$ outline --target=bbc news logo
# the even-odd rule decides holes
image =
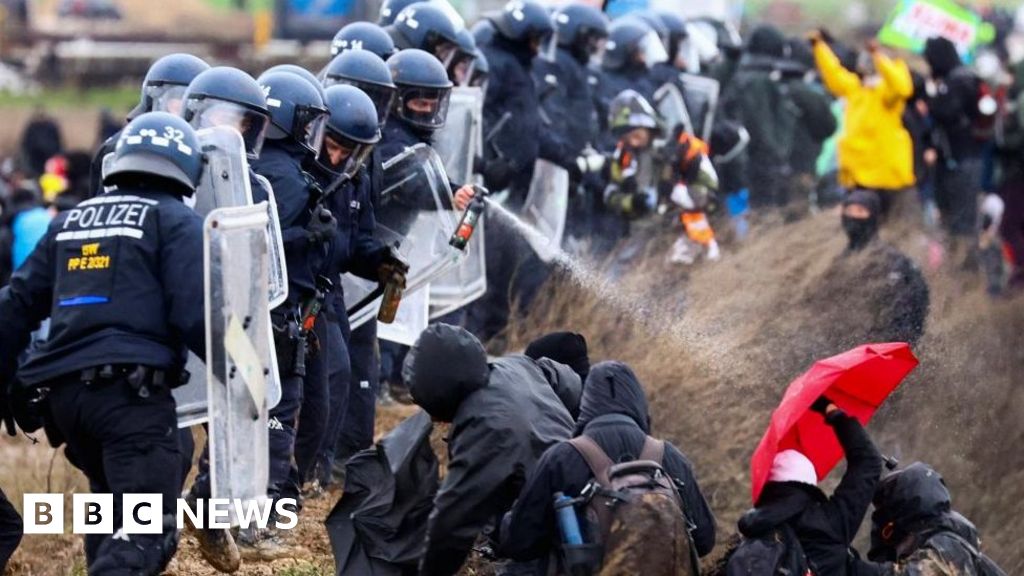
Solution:
[[[244,529],[252,527],[263,529],[270,527],[273,516],[273,527],[286,530],[295,528],[299,519],[296,514],[297,502],[294,498],[283,498],[273,502],[269,500],[213,499],[198,499],[193,507],[180,497],[175,504],[176,529],[183,530],[187,523],[197,528],[226,529],[236,525]],[[72,533],[77,534],[114,534],[114,520],[116,512],[113,494],[72,494]],[[119,534],[159,534],[163,532],[163,494],[123,494]],[[36,493],[23,495],[24,534],[65,534],[64,512],[65,495]]]

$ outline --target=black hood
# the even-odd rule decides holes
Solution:
[[[630,416],[645,433],[650,434],[650,420],[647,400],[642,386],[634,373],[626,364],[615,361],[597,363],[591,370],[584,386],[579,418],[577,422],[576,435],[580,434],[589,422],[601,416],[612,414],[619,414]]]
[[[773,58],[782,58],[785,56],[787,40],[781,31],[776,27],[769,25],[760,25],[751,34],[748,41],[746,51],[750,54],[754,54],[772,57]]]
[[[817,503],[826,501],[827,497],[818,487],[798,482],[770,482],[765,485],[756,507],[746,512],[738,522],[738,528],[745,537],[754,538],[764,535],[802,514],[807,508]]]
[[[574,421],[579,417],[582,392],[582,380],[572,368],[564,364],[546,357],[535,360],[536,364],[540,367],[552,389],[572,417]]]
[[[547,358],[566,365],[579,375],[580,381],[585,381],[590,370],[590,363],[586,339],[580,334],[573,332],[554,332],[545,335],[531,342],[526,348],[524,354],[533,359]]]
[[[924,51],[924,55],[930,67],[933,76],[941,78],[950,75],[948,74],[961,65],[961,60],[955,46],[950,40],[940,37],[934,37],[927,40]]]
[[[406,357],[402,373],[414,401],[435,419],[444,422],[452,422],[462,402],[473,393],[487,385],[490,373],[486,352],[477,338],[462,328],[440,323],[428,327],[421,335]]]
[[[929,466],[918,461],[907,467],[885,476],[876,488],[873,503],[875,509],[872,515],[871,548],[869,557],[876,561],[894,561],[899,555],[898,550],[909,545],[913,548],[914,534],[923,535],[944,526],[958,532],[973,533],[973,526],[959,515],[951,512],[951,496],[941,476]]]

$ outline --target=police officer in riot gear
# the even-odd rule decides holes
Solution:
[[[425,51],[433,55],[446,65],[450,64],[456,53],[459,44],[458,27],[444,10],[432,2],[419,2],[408,6],[401,11],[395,21],[385,29],[392,38],[398,51],[413,48]]]
[[[143,113],[153,111],[164,111],[180,116],[184,90],[198,74],[210,68],[208,64],[199,58],[187,53],[175,53],[160,58],[151,65],[142,84],[140,102],[128,115],[129,120]],[[119,132],[107,139],[100,147],[92,160],[90,193],[94,195],[101,192],[102,163],[105,156],[113,151],[119,136]]]
[[[380,138],[380,127],[374,102],[354,86],[340,85],[327,88],[327,105],[331,112],[317,165],[322,185],[331,192],[323,201],[338,216],[339,224],[325,275],[335,278],[349,272],[365,279],[384,283],[393,279],[396,274],[404,278],[406,267],[373,235],[376,228],[371,192],[372,182],[363,166]],[[321,485],[330,484],[332,471],[338,469],[351,454],[372,445],[379,365],[376,359],[376,322],[369,322],[351,334],[342,290],[336,290],[326,314],[328,321],[337,325],[349,342],[350,378],[344,379],[332,374],[330,390],[330,418],[327,434],[318,450],[316,476]]]
[[[330,52],[332,58],[343,52],[350,50],[366,50],[385,60],[394,54],[396,50],[394,42],[389,34],[380,26],[367,22],[351,22],[340,29],[332,40]]]
[[[199,74],[189,85],[184,96],[183,119],[196,129],[217,126],[228,126],[240,132],[250,162],[259,157],[270,121],[270,116],[263,90],[254,78],[239,69],[227,67],[214,67]],[[223,572],[233,572],[239,568],[240,556],[233,537],[228,530],[207,528],[194,531],[201,555],[214,567]],[[191,500],[211,498],[208,452],[205,448],[199,460],[197,477],[185,497]],[[249,164],[249,179],[254,203],[269,201],[270,194]]]
[[[611,101],[624,90],[633,89],[649,102],[654,102],[654,93],[658,87],[649,71],[655,63],[667,60],[667,55],[660,37],[646,22],[636,17],[627,17],[614,21],[610,26],[607,47],[602,58],[600,79],[597,91],[598,95],[599,117],[602,121],[602,133],[608,133],[608,127],[604,123],[608,116]],[[602,148],[609,149],[614,146],[614,142],[608,138]]]
[[[375,105],[379,122],[382,127],[390,111],[396,92],[396,88],[391,76],[391,72],[384,60],[367,50],[347,50],[335,57],[322,72],[324,88],[339,84],[349,84],[358,88],[371,98]]]
[[[282,385],[282,399],[269,413],[270,481],[269,498],[299,498],[299,486],[289,483],[296,438],[296,427],[303,396],[306,359],[305,340],[301,334],[299,317],[301,306],[318,295],[316,273],[324,248],[333,232],[333,218],[329,212],[310,212],[309,207],[315,199],[313,180],[303,171],[303,164],[319,152],[327,110],[317,87],[298,75],[287,72],[268,72],[257,78],[268,103],[270,119],[265,145],[258,160],[254,164],[254,170],[269,181],[273,189],[281,228],[288,273],[289,296],[287,301],[271,312]],[[316,427],[318,423],[303,416],[303,426]],[[247,545],[266,544],[250,540],[247,536],[243,541]]]
[[[588,232],[589,223],[597,206],[603,186],[600,174],[604,164],[604,157],[591,149],[598,142],[598,115],[593,91],[589,81],[588,63],[601,49],[608,35],[608,19],[600,10],[584,4],[571,4],[557,11],[552,18],[556,28],[552,52],[536,59],[534,63],[534,76],[539,86],[554,86],[542,96],[541,104],[551,124],[549,128],[567,143],[567,152],[574,156],[570,170],[572,177],[571,190],[580,192],[572,196],[568,221],[574,235],[581,236]]]
[[[29,259],[0,294],[0,345],[3,386],[16,385],[16,395],[32,397],[35,411],[41,415],[52,446],[66,445],[65,454],[88,478],[92,492],[114,494],[114,534],[87,534],[85,548],[89,574],[159,574],[176,551],[175,502],[180,490],[180,451],[175,404],[170,390],[188,379],[183,369],[187,350],[205,355],[202,219],[181,200],[193,194],[203,169],[202,151],[194,130],[180,118],[162,111],[140,115],[125,128],[117,143],[113,165],[103,183],[118,189],[86,201],[55,218]],[[127,493],[155,493],[163,496],[163,511],[152,511],[163,525],[161,534],[126,534],[121,530],[122,496]],[[17,360],[34,330],[45,317],[51,318],[50,337],[32,348],[19,368]]]

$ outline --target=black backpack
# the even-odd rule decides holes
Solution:
[[[757,538],[744,538],[732,553],[727,562],[725,576],[815,576],[810,568],[799,540],[791,527],[786,523],[767,534]]]
[[[951,530],[940,530],[929,536],[922,547],[934,550],[940,557],[943,556],[944,548],[940,542],[936,541],[936,536],[943,536],[951,539],[964,548],[971,558],[975,572],[979,576],[1007,576],[1005,572],[990,558],[984,554],[968,540],[959,534]]]

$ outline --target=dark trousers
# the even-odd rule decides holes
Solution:
[[[357,452],[370,447],[373,443],[377,396],[379,391],[380,369],[377,340],[377,323],[370,321],[351,332],[348,346],[351,365],[351,382],[349,390],[347,411],[341,431],[334,447],[333,461],[340,464]]]
[[[936,204],[940,211],[945,227],[952,236],[975,236],[978,230],[978,197],[981,186],[982,163],[980,159],[967,159],[959,162],[954,168],[940,164],[936,172],[935,187]]]
[[[74,380],[53,383],[48,399],[50,425],[58,431],[66,443],[65,453],[70,462],[88,477],[91,492],[114,494],[114,535],[87,535],[84,540],[89,575],[115,575],[158,574],[174,554],[177,546],[177,532],[174,526],[175,503],[180,491],[181,458],[174,400],[168,388],[151,388],[148,397],[142,397],[121,378],[87,385]],[[124,493],[154,493],[163,495],[164,533],[155,535],[117,535],[122,516],[121,505]]]
[[[7,563],[20,543],[22,536],[22,519],[10,502],[2,490],[0,490],[0,574],[4,573]]]
[[[332,353],[328,361],[327,397],[329,402],[328,419],[326,429],[317,448],[317,475],[323,486],[331,483],[331,472],[335,454],[335,445],[342,432],[348,425],[347,419],[352,385],[352,371],[346,335],[350,333],[346,316],[342,321],[339,316],[339,321],[332,320],[329,324]]]
[[[272,499],[284,497],[295,497],[299,492],[291,473],[296,446],[296,429],[298,425],[299,412],[303,402],[304,383],[303,377],[295,374],[288,375],[282,374],[281,383],[282,390],[280,402],[269,411],[268,425],[269,477],[268,495]]]

